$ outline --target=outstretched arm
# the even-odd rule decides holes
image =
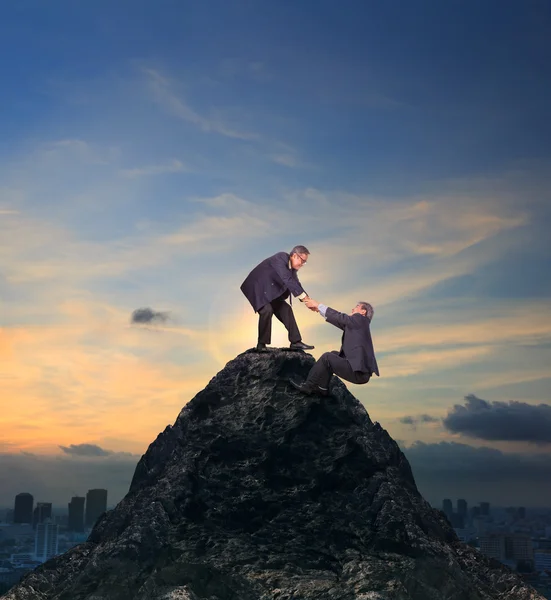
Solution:
[[[343,330],[347,327],[355,327],[357,324],[352,316],[337,311],[311,298],[307,298],[304,302],[310,309],[318,312],[330,323]]]
[[[354,317],[338,311],[330,307],[327,307],[325,315],[326,320],[330,323],[343,330],[347,327],[357,327],[358,323],[356,322]]]

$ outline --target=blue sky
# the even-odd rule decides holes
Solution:
[[[549,489],[542,461],[551,440],[531,439],[529,423],[548,420],[551,352],[550,202],[551,178],[551,8],[541,1],[301,2],[67,2],[59,2],[5,2],[0,14],[0,128],[0,375],[7,399],[0,450],[31,473],[47,472],[61,485],[54,491],[35,481],[37,495],[57,494],[61,505],[67,493],[56,470],[69,465],[97,486],[111,485],[113,501],[124,495],[137,456],[226,362],[256,342],[256,319],[238,287],[251,268],[266,256],[302,242],[312,255],[300,278],[312,297],[346,312],[361,298],[375,304],[373,332],[382,378],[350,389],[403,446],[430,501],[447,494],[428,457],[488,457],[490,447],[513,474],[528,461],[532,485],[519,487],[517,479],[504,477],[487,494],[533,505]],[[316,345],[314,357],[338,345],[338,336],[318,315],[296,308],[304,339]],[[140,306],[171,313],[168,322],[150,327],[130,326],[130,314]],[[450,465],[450,476],[472,501],[480,500],[480,482]],[[514,440],[507,423],[526,418],[525,437]],[[82,444],[96,445],[108,453],[102,456],[66,451]],[[457,430],[446,426],[458,405],[467,413]],[[9,503],[22,482],[13,480],[0,503]],[[285,344],[285,333],[275,326],[274,343]],[[488,405],[467,400],[472,395]]]

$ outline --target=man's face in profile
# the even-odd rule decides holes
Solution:
[[[293,269],[298,270],[306,263],[308,259],[308,255],[304,254],[298,255],[300,254],[294,253],[290,255],[290,259],[291,265]]]
[[[366,312],[358,303],[352,310],[350,314],[352,315],[356,313],[358,313],[362,315],[364,317]]]

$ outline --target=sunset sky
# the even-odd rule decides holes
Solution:
[[[349,389],[402,446],[423,494],[435,504],[445,497],[527,506],[551,504],[551,9],[543,0],[388,1],[266,0],[117,0],[71,1],[7,0],[0,10],[0,445],[0,506],[12,506],[14,494],[24,491],[60,506],[92,487],[107,487],[111,506],[125,495],[137,460],[153,440],[228,361],[256,343],[257,317],[238,288],[250,269],[267,256],[303,243],[312,253],[299,278],[310,296],[346,313],[361,299],[375,305],[372,331],[381,377]],[[315,345],[314,356],[339,347],[339,332],[300,304],[294,310],[305,341]],[[143,307],[159,314],[149,323],[131,323],[132,312]],[[274,323],[273,345],[288,345],[284,328]]]

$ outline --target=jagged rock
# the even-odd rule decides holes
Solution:
[[[98,521],[87,542],[42,565],[3,597],[7,600],[494,600],[545,600],[510,570],[460,542],[442,512],[432,508],[419,494],[409,464],[395,442],[379,424],[372,422],[363,406],[351,395],[343,383],[334,379],[329,398],[302,396],[287,383],[290,376],[305,377],[314,360],[310,355],[275,350],[267,353],[245,352],[232,361],[182,410],[174,425],[159,435],[138,463],[127,497]]]

